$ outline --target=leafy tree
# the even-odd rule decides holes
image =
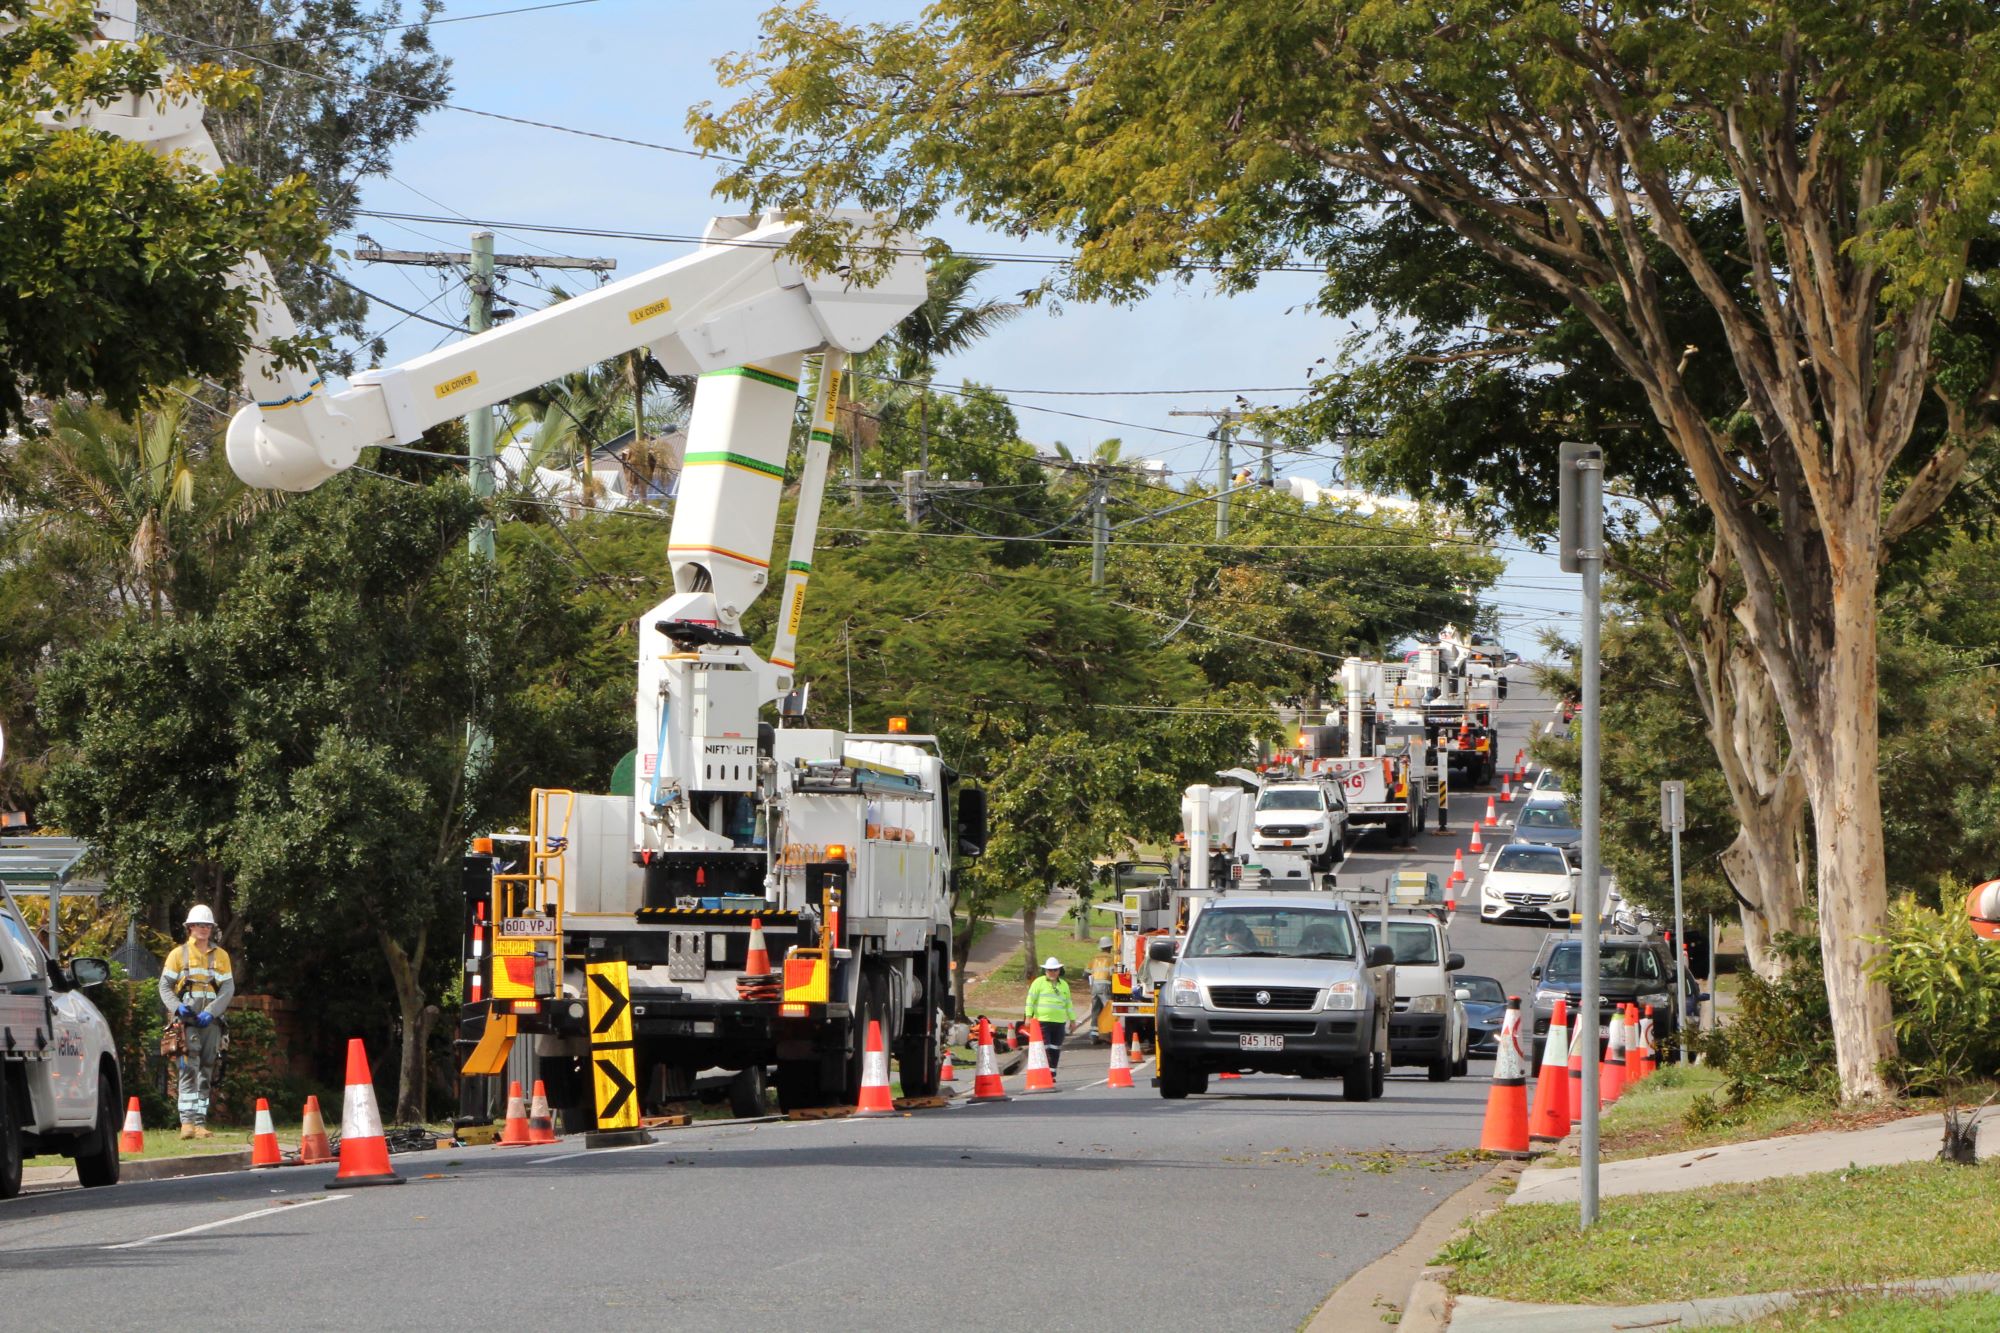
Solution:
[[[0,0],[0,17],[11,29],[0,41],[0,366],[0,431],[34,426],[25,396],[96,395],[121,412],[136,412],[147,389],[193,374],[233,381],[247,344],[253,292],[230,281],[244,253],[260,250],[282,261],[316,254],[322,237],[312,193],[300,179],[261,182],[239,169],[212,176],[190,161],[161,156],[78,121],[85,109],[129,95],[201,96],[216,107],[239,106],[255,92],[243,79],[208,65],[172,72],[151,44],[90,46],[94,27],[90,0]]]
[[[142,20],[164,51],[185,65],[212,63],[253,79],[262,96],[250,103],[209,107],[206,124],[224,161],[246,171],[267,189],[301,176],[314,182],[322,220],[330,232],[352,227],[364,179],[388,174],[394,148],[414,134],[422,116],[451,95],[450,60],[434,51],[426,23],[443,8],[442,0],[419,0],[407,11],[402,0],[141,0]],[[274,259],[274,270],[296,320],[307,333],[351,345],[362,339],[368,300],[318,264]],[[329,369],[348,370],[352,353],[340,352],[328,359]],[[384,348],[378,338],[366,351],[379,360]]]
[[[940,359],[967,348],[1022,312],[1020,303],[974,299],[973,290],[978,279],[993,267],[990,262],[948,253],[929,263],[926,301],[900,322],[883,345],[895,377],[916,387],[919,418],[918,468],[929,472],[929,427],[930,385]]]
[[[1743,585],[1744,639],[1767,671],[1814,811],[1820,924],[1844,1095],[1879,1095],[1894,1046],[1888,990],[1871,972],[1886,914],[1878,732],[1877,593],[1884,550],[1936,512],[1990,428],[1981,396],[1994,363],[1956,329],[1974,241],[1987,232],[1995,196],[1994,14],[1980,3],[1827,5],[1757,0],[1691,11],[1559,3],[1384,6],[1348,0],[1305,6],[1264,1],[1158,11],[1037,1],[1002,7],[946,0],[912,23],[846,26],[809,3],[771,13],[758,51],[722,62],[723,81],[750,89],[732,108],[691,118],[701,142],[745,157],[723,188],[746,199],[818,211],[836,200],[892,209],[916,227],[954,203],[972,221],[1051,234],[1074,245],[1075,263],[1048,279],[1052,289],[1081,296],[1134,294],[1159,275],[1214,263],[1226,285],[1248,285],[1259,267],[1302,251],[1337,268],[1345,223],[1394,202],[1415,209],[1572,308],[1607,351],[1687,470]],[[1721,200],[1743,217],[1742,251],[1723,266],[1707,251],[1700,221]],[[1720,361],[1736,382],[1741,413],[1717,419],[1689,378]],[[1702,345],[1676,340],[1673,294],[1691,294],[1722,336]],[[853,234],[829,223],[799,244],[817,262],[831,262]],[[1936,390],[1947,429],[1912,446],[1919,413]]]

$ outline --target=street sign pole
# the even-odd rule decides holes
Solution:
[[[1662,785],[1662,822],[1671,839],[1676,983],[1674,1023],[1679,1039],[1679,1060],[1682,1065],[1690,1064],[1690,1053],[1684,1029],[1686,1016],[1685,998],[1687,990],[1681,847],[1681,834],[1685,826],[1684,783],[1680,781],[1664,781]]]
[[[1581,901],[1582,952],[1578,1034],[1589,1033],[1588,1056],[1582,1060],[1580,1226],[1588,1230],[1599,1218],[1600,1071],[1596,1045],[1600,1018],[1600,941],[1601,937],[1599,715],[1601,588],[1603,558],[1602,451],[1594,446],[1566,442],[1560,445],[1560,553],[1562,569],[1582,574],[1582,621],[1580,638],[1582,874]]]

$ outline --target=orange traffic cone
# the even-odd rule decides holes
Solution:
[[[1652,1046],[1652,1028],[1650,1019],[1641,1015],[1636,1003],[1630,1010],[1628,1030],[1631,1034],[1632,1050],[1628,1060],[1628,1083],[1636,1083],[1643,1080],[1656,1070],[1657,1065]]]
[[[1481,823],[1476,818],[1473,823],[1472,837],[1467,849],[1477,855],[1484,851],[1484,845],[1481,835]]]
[[[375,1185],[398,1185],[403,1183],[391,1165],[363,1042],[356,1037],[349,1042],[338,1173],[334,1180],[327,1182],[326,1188],[333,1189]]]
[[[1642,1025],[1642,1029],[1646,1050],[1646,1065],[1645,1072],[1649,1075],[1657,1072],[1660,1066],[1660,1054],[1657,1043],[1658,1022],[1657,1007],[1648,1005]]]
[[[128,1107],[119,1141],[119,1151],[121,1155],[143,1153],[145,1147],[140,1102],[137,1096],[129,1098]]]
[[[1132,1076],[1131,1063],[1127,1053],[1124,1026],[1122,1020],[1114,1020],[1114,1025],[1109,1068],[1106,1083],[1107,1088],[1131,1088],[1135,1086]]]
[[[1568,1067],[1567,1002],[1557,998],[1546,1038],[1529,1126],[1531,1139],[1561,1140],[1571,1129],[1569,1106]]]
[[[948,1047],[944,1052],[939,1077],[940,1084],[955,1084],[955,1070],[952,1055]]]
[[[1626,1048],[1625,1017],[1622,1009],[1614,1009],[1610,1022],[1606,1047],[1600,1066],[1600,1108],[1608,1107],[1616,1102],[1623,1093]]]
[[[1587,1024],[1579,1011],[1569,1034],[1569,1054],[1567,1110],[1573,1125],[1582,1119],[1584,1103],[1583,1058],[1586,1040],[1590,1041],[1593,1052],[1595,1040],[1594,1025]]]
[[[255,1168],[282,1166],[283,1156],[275,1134],[267,1099],[260,1097],[256,1102],[254,1117],[250,1166]]]
[[[302,1114],[302,1124],[300,1138],[300,1160],[302,1164],[322,1164],[334,1160],[320,1107],[315,1095],[309,1095]]]
[[[543,1080],[535,1079],[533,1087],[533,1093],[529,1108],[527,1128],[529,1143],[538,1145],[555,1143],[557,1138],[553,1130],[553,1122]]]
[[[1497,811],[1494,798],[1489,796],[1486,813],[1484,819],[1484,823],[1487,828],[1497,828]]]
[[[753,917],[750,923],[746,962],[743,970],[746,975],[765,975],[771,973],[772,968],[763,930],[761,918]]]
[[[1130,1035],[1128,1058],[1132,1066],[1136,1067],[1144,1062],[1144,1053],[1136,1029]]]
[[[1448,887],[1454,888],[1468,883],[1463,863],[1464,849],[1455,849],[1453,868],[1448,880]]]
[[[1510,997],[1500,1033],[1493,1077],[1479,1146],[1482,1151],[1515,1157],[1528,1156],[1530,1145],[1527,1084],[1527,1054],[1522,1044],[1520,997]]]
[[[1513,795],[1511,782],[1511,778],[1503,777],[1503,785],[1500,797],[1501,803],[1511,803],[1513,800]]]
[[[862,1069],[862,1082],[859,1099],[854,1114],[858,1116],[876,1116],[893,1114],[895,1109],[888,1078],[888,1058],[883,1042],[879,1021],[871,1019],[868,1024]]]
[[[997,1064],[990,1021],[983,1017],[979,1020],[978,1037],[978,1050],[973,1095],[974,1101],[1005,1100],[1007,1095]]]
[[[1038,1019],[1029,1019],[1029,1049],[1023,1091],[1029,1093],[1055,1091],[1054,1073],[1049,1065],[1043,1031]]]
[[[533,1142],[531,1137],[522,1089],[518,1080],[510,1083],[510,1092],[502,1136],[498,1142],[500,1146],[530,1146]]]

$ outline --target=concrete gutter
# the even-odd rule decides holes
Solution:
[[[214,1174],[249,1169],[251,1162],[251,1151],[245,1148],[212,1153],[123,1160],[120,1165],[120,1182],[126,1183]],[[78,1186],[74,1165],[27,1167],[23,1174],[23,1189],[49,1189]]]

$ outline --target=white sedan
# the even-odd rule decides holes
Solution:
[[[1481,916],[1483,920],[1524,919],[1539,924],[1550,921],[1564,925],[1568,924],[1579,886],[1580,872],[1563,848],[1545,844],[1518,842],[1501,847],[1481,885]]]

